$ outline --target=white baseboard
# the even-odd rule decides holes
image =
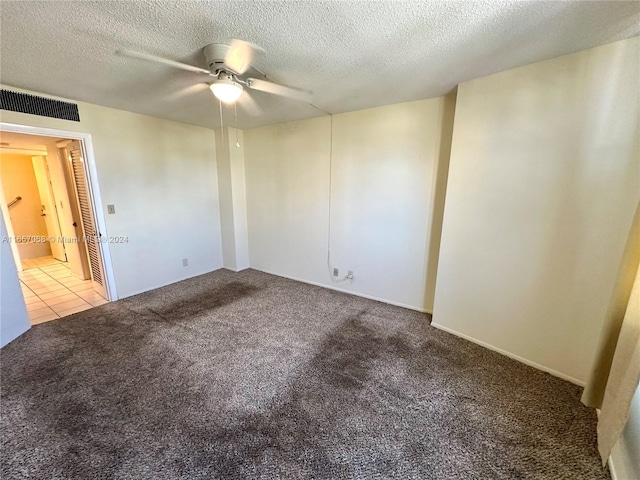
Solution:
[[[211,270],[196,272],[194,272],[186,276],[175,279],[165,283],[156,284],[153,286],[142,289],[129,293],[123,295],[119,295],[117,299],[109,301],[113,301],[130,297],[168,286],[169,285],[193,278],[222,269],[222,266],[219,266]]]
[[[344,293],[361,297],[404,308],[424,313],[432,314],[433,311],[413,306],[366,294],[361,293],[332,286],[318,282],[315,282],[299,278],[285,275],[253,267],[249,267],[255,270],[296,281]]]
[[[251,268],[249,267],[243,267],[239,269],[233,268],[226,266],[221,267],[226,270],[228,270],[235,273],[240,273],[238,272]]]
[[[552,375],[568,381],[582,387],[585,387],[585,382],[537,363],[504,350],[482,341],[456,331],[447,327],[438,324],[432,321],[430,325],[436,328],[442,330],[491,350],[530,366],[539,370],[544,371]]]

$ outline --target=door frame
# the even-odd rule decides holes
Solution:
[[[45,212],[45,223],[48,236],[57,238],[62,236],[56,203],[53,193],[47,160],[47,156],[43,155],[35,155],[31,157],[40,196],[41,203],[45,209],[49,207]],[[64,243],[54,242],[49,242],[51,246],[52,255],[56,260],[56,254],[60,255],[60,248],[62,252],[62,257],[66,259],[66,255]],[[54,246],[58,245],[59,249]]]
[[[108,239],[105,217],[101,198],[91,134],[89,133],[9,123],[0,121],[0,131],[52,137],[79,140],[87,157],[84,166],[85,174],[93,211],[98,230]],[[118,299],[114,276],[109,242],[99,242],[99,250],[104,268],[105,284],[109,301],[114,301]],[[5,219],[5,223],[9,220]]]

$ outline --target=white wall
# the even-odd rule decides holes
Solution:
[[[452,102],[443,97],[336,115],[325,117],[247,130],[244,135],[250,263],[252,268],[331,287],[430,312],[434,277],[429,275],[431,229],[443,132],[443,117],[451,121]],[[333,152],[331,179],[331,265],[340,269],[341,276],[352,270],[355,280],[337,284],[332,281],[327,264],[329,220],[330,157],[331,145]],[[450,141],[444,134],[445,150]]]
[[[91,133],[95,155],[103,207],[114,203],[116,215],[105,215],[109,236],[128,236],[128,243],[110,245],[118,297],[124,297],[220,268],[222,263],[214,132],[208,129],[75,101],[79,104],[80,123],[5,111],[1,112],[0,121],[21,124]],[[189,267],[182,267],[182,258],[189,258]]]
[[[612,474],[615,475],[614,479],[621,480],[640,478],[640,388],[638,388],[633,398],[627,423],[621,434],[620,438],[612,450],[611,457]]]
[[[329,117],[264,127],[245,131],[245,164],[250,264],[252,268],[315,282],[326,282],[326,258],[328,215],[329,153]]]
[[[2,240],[8,237],[3,214],[0,211],[0,348],[4,346],[28,330],[30,326],[26,309],[21,290],[11,249],[10,243]]]
[[[244,162],[244,149],[243,132],[232,128],[224,128],[216,131],[216,155],[218,174],[218,187],[220,202],[220,213],[221,217],[223,264],[225,268],[235,271],[239,271],[249,267],[245,181]]]
[[[228,137],[230,148],[229,156],[232,187],[234,235],[235,245],[235,266],[237,271],[249,268],[250,264],[249,258],[248,235],[246,194],[246,180],[244,158],[244,134],[242,131],[230,128]]]
[[[586,381],[640,190],[638,86],[639,38],[635,38],[466,82],[459,86],[442,239],[433,324],[580,383]]]

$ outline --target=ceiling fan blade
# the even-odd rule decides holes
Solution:
[[[260,116],[263,112],[262,110],[255,100],[249,93],[248,91],[245,91],[240,97],[238,102],[243,109],[251,116]]]
[[[211,75],[210,71],[206,69],[186,64],[149,54],[140,52],[137,52],[125,49],[121,49],[116,51],[117,54],[124,56],[158,63],[189,71]]]
[[[309,103],[311,102],[313,93],[309,91],[274,83],[259,79],[249,78],[247,81],[249,88],[260,91],[290,98]]]
[[[165,97],[167,101],[177,101],[181,100],[190,95],[198,93],[209,89],[209,83],[198,83],[187,87],[180,89],[169,94]]]
[[[237,39],[233,39],[230,43],[230,47],[226,53],[224,61],[225,65],[236,73],[240,75],[246,72],[250,67],[257,53],[264,53],[264,50],[260,47],[252,43]]]

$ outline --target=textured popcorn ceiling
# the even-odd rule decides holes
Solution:
[[[135,49],[203,67],[201,47],[235,37],[259,44],[268,52],[255,64],[273,80],[315,91],[315,105],[334,113],[443,95],[457,84],[470,79],[637,35],[640,31],[640,2],[428,2],[424,1],[332,2],[248,2],[232,1],[158,2],[149,1],[103,2],[0,2],[0,80],[1,84],[209,127],[219,126],[219,109],[211,93],[199,84],[211,77],[118,56],[113,52],[120,47]],[[316,116],[323,114],[309,105],[257,92],[252,95],[264,110],[263,116],[251,118],[238,109],[239,123],[242,128]],[[233,123],[233,108],[225,109],[225,123]]]

